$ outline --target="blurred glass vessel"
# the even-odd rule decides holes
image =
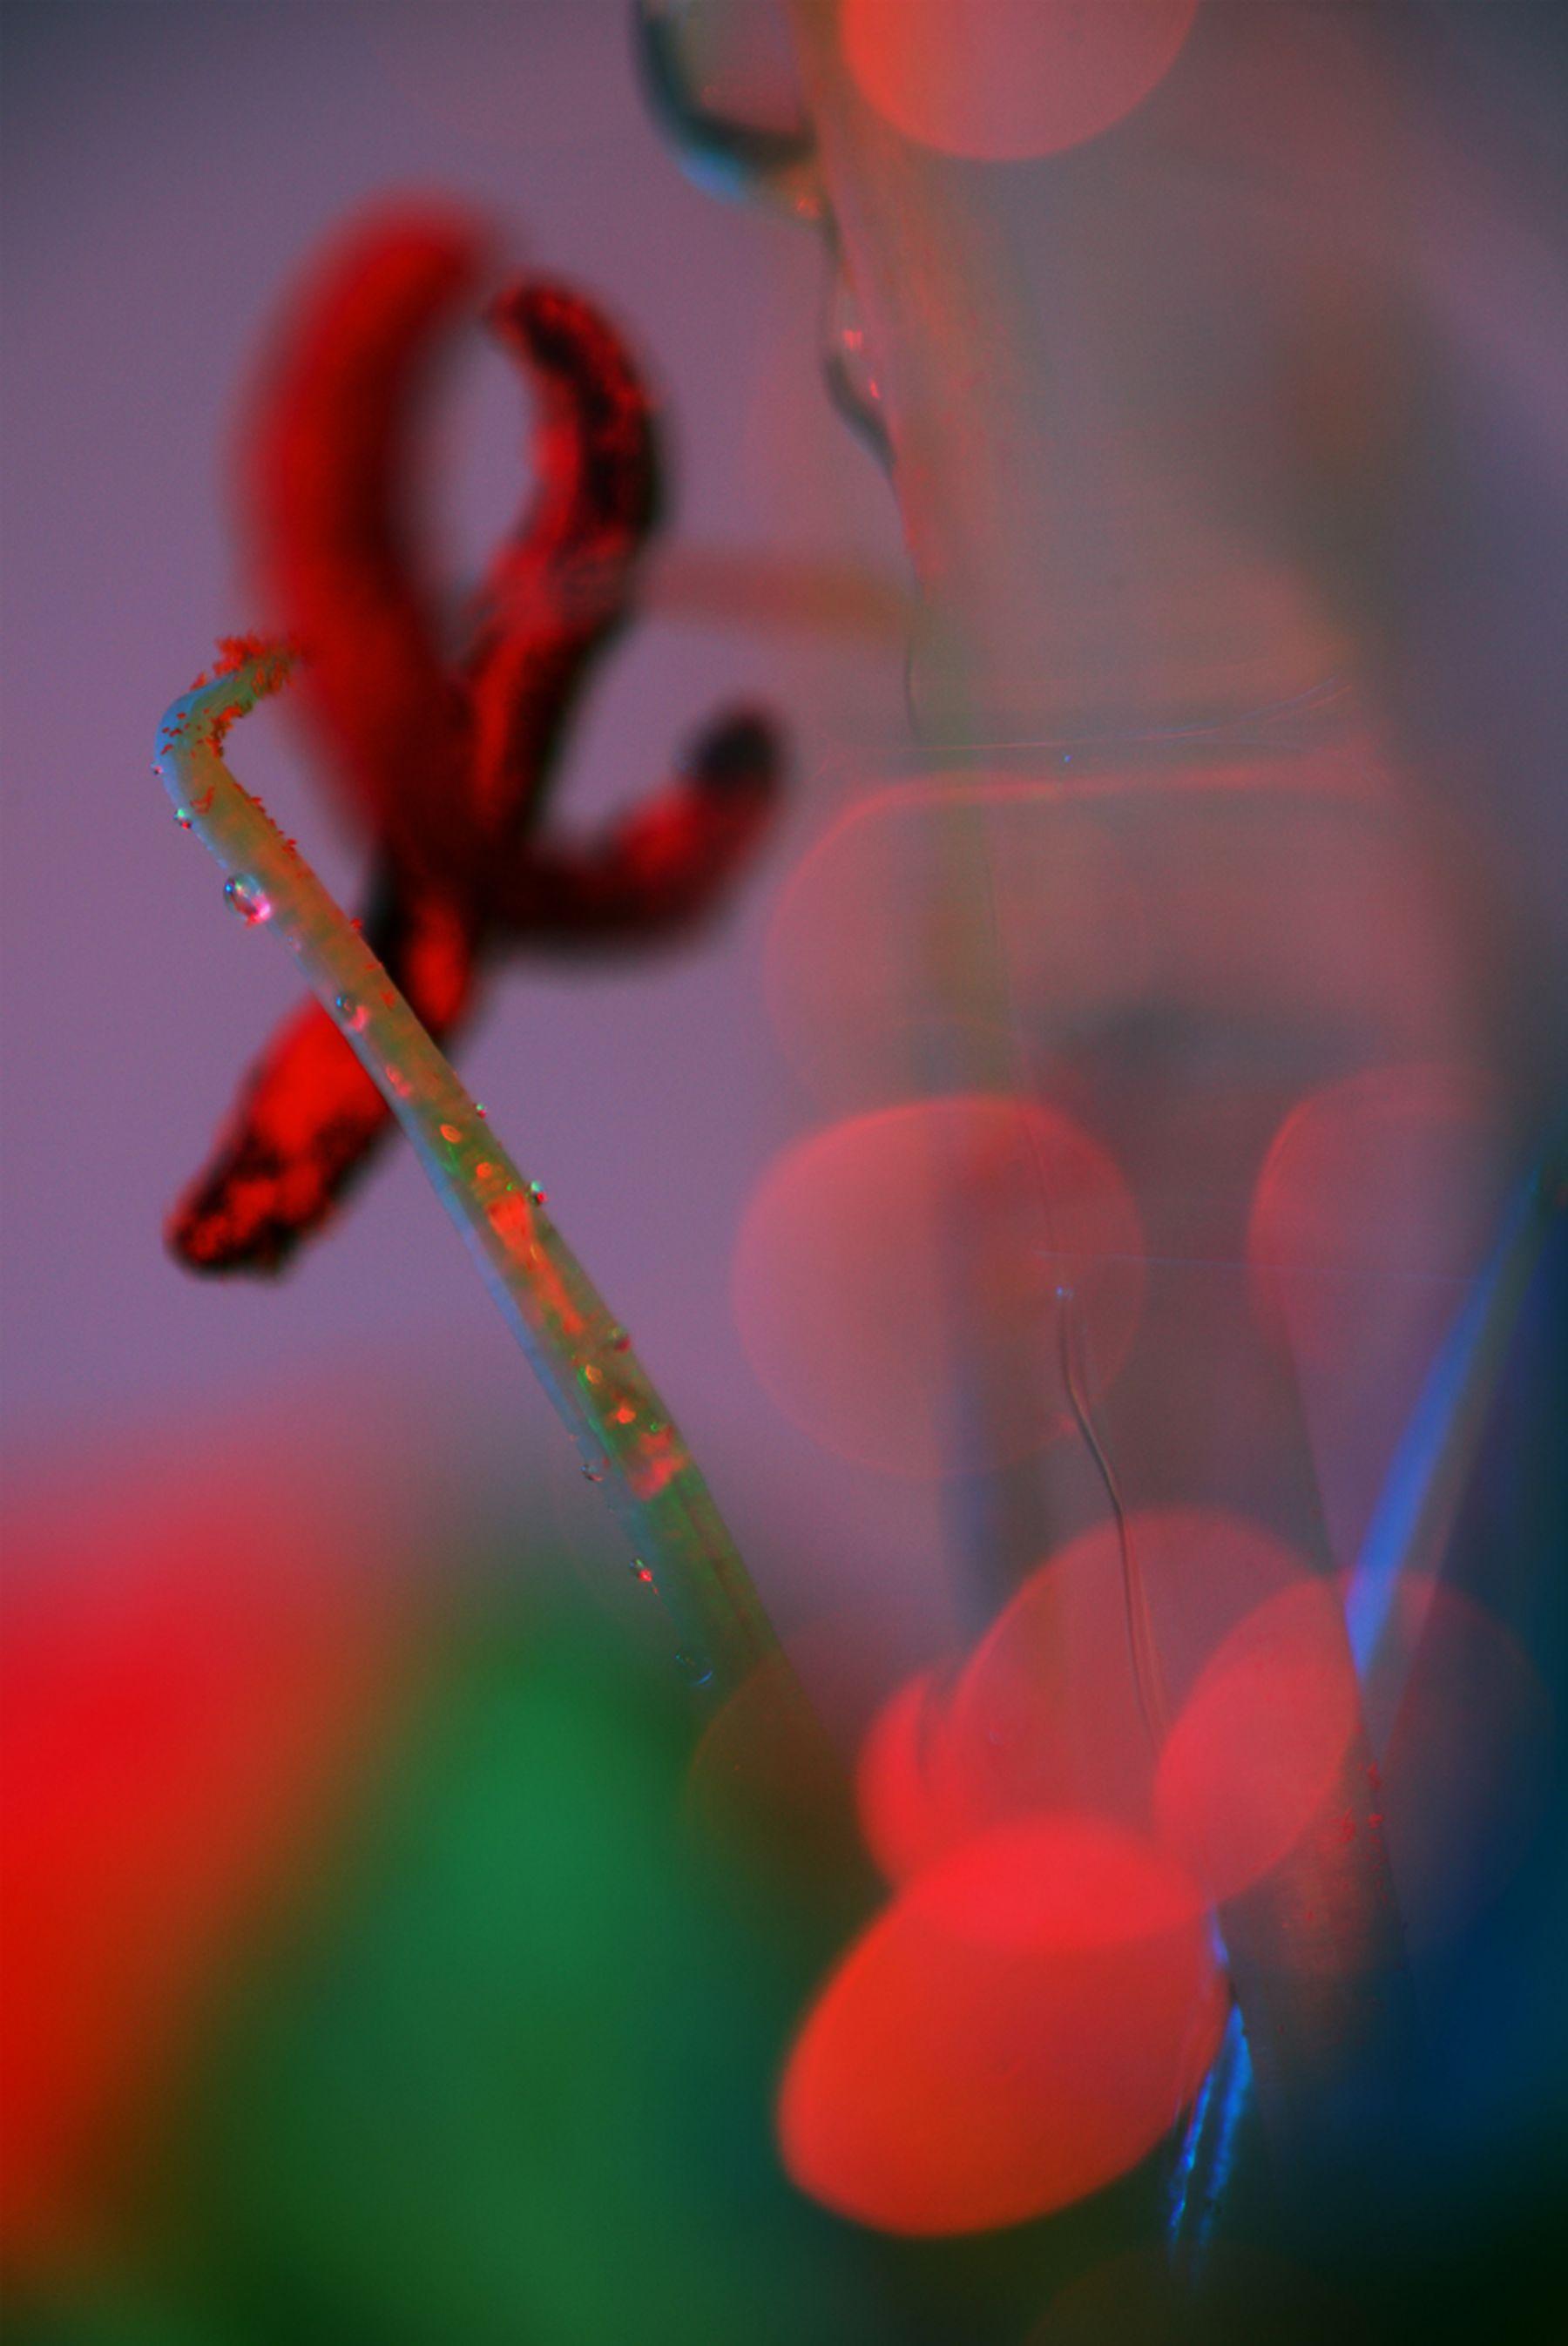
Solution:
[[[1062,1250],[1075,1200],[1064,1162],[1038,1150],[1031,1230],[969,1158],[947,1165],[928,1233],[951,1362],[944,1465],[970,1600],[981,1622],[1048,1551],[1110,1510],[1149,1649],[1129,1664],[1151,1681],[1188,1680],[1226,1633],[1232,1600],[1193,1554],[1133,1555],[1126,1524],[1169,1506],[1220,1510],[1282,1542],[1305,1573],[1349,1576],[1357,1663],[1372,1658],[1367,1576],[1437,1573],[1515,1306],[1553,1209],[1567,925],[1539,866],[1563,841],[1536,735],[1476,658],[1441,656],[1464,587],[1418,569],[1445,515],[1439,413],[1486,330],[1498,393],[1492,445],[1524,447],[1546,493],[1562,495],[1563,435],[1540,433],[1540,346],[1484,286],[1494,254],[1532,270],[1539,202],[1527,170],[1489,182],[1486,144],[1457,137],[1475,63],[1452,22],[1421,28],[1400,12],[1161,0],[1099,10],[1051,0],[643,1],[642,46],[652,99],[694,177],[813,220],[827,238],[824,368],[834,401],[891,474],[918,590],[907,699],[920,756],[868,785],[795,875],[775,940],[774,999],[786,1042],[836,1112],[980,1093],[1068,1116],[1103,1147],[1131,1198],[1141,1280],[1131,1341],[1106,1330],[1117,1271],[1101,1239]],[[1331,2229],[1393,2138],[1410,2157],[1432,2078],[1411,2036],[1408,1972],[1376,1765],[1400,1689],[1369,1678],[1366,1709],[1312,1831],[1219,1917],[1275,2161]],[[1000,1439],[1020,1387],[1067,1394],[1064,1423],[1033,1443]],[[1515,752],[1500,785],[1485,748],[1493,718]],[[1043,1290],[1015,1274],[1030,1252],[1062,1267]],[[1463,217],[1430,232],[1457,171]]]

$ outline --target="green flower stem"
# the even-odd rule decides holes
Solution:
[[[543,1192],[522,1175],[402,995],[300,853],[227,769],[219,750],[229,724],[282,682],[293,662],[288,651],[260,649],[173,703],[163,720],[155,763],[184,826],[194,831],[229,874],[227,893],[247,919],[270,926],[283,940],[414,1146],[433,1186],[474,1255],[491,1291],[580,1450],[588,1479],[602,1484],[673,1622],[680,1664],[693,1682],[723,1695],[779,1652],[778,1640],[695,1460],[626,1335],[544,1209]]]

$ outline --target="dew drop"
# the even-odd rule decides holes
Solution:
[[[618,1323],[611,1327],[607,1334],[607,1341],[610,1349],[618,1353],[624,1353],[629,1349],[631,1341],[628,1331]]]
[[[654,1574],[640,1556],[634,1556],[629,1563],[629,1568],[634,1578],[642,1585],[654,1586]]]
[[[699,1688],[709,1683],[714,1676],[712,1665],[701,1654],[683,1649],[676,1653],[677,1666],[692,1687]]]
[[[368,1022],[368,1012],[351,994],[341,993],[336,996],[334,1005],[335,1012],[343,1024],[355,1032],[361,1032]]]
[[[602,1461],[587,1460],[583,1464],[582,1471],[584,1477],[591,1483],[597,1484],[603,1484],[606,1478],[607,1468]]]
[[[229,878],[224,886],[224,900],[250,924],[259,924],[271,919],[272,905],[259,880],[249,874],[235,874]]]
[[[544,1206],[547,1201],[547,1193],[541,1184],[536,1181],[530,1181],[527,1186],[528,1193],[531,1202],[536,1206]]]
[[[182,830],[190,831],[193,827],[194,819],[189,810],[181,804],[174,809],[174,820]]]

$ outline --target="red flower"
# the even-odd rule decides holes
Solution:
[[[443,657],[433,595],[421,573],[410,509],[414,429],[433,358],[476,305],[483,239],[470,221],[430,212],[380,218],[346,237],[318,268],[286,321],[251,430],[246,490],[261,583],[287,632],[305,648],[300,704],[328,771],[375,850],[364,933],[433,1035],[448,1039],[475,1005],[484,966],[509,946],[575,951],[651,944],[683,933],[711,908],[756,842],[776,798],[779,754],[774,728],[756,713],[734,711],[705,730],[668,787],[585,846],[552,841],[542,824],[568,721],[595,665],[633,614],[640,559],[661,515],[661,465],[649,394],[613,328],[575,291],[543,280],[518,282],[491,310],[490,325],[529,373],[537,403],[533,447],[539,485],[531,512],[495,558],[456,663]],[[273,1272],[328,1215],[390,1129],[389,1111],[329,1016],[313,1004],[287,1021],[250,1073],[215,1158],[178,1207],[168,1234],[175,1254],[199,1270]]]

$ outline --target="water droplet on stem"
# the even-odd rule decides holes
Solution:
[[[272,905],[259,880],[249,874],[233,874],[225,882],[224,894],[226,903],[249,924],[259,924],[271,919]]]

